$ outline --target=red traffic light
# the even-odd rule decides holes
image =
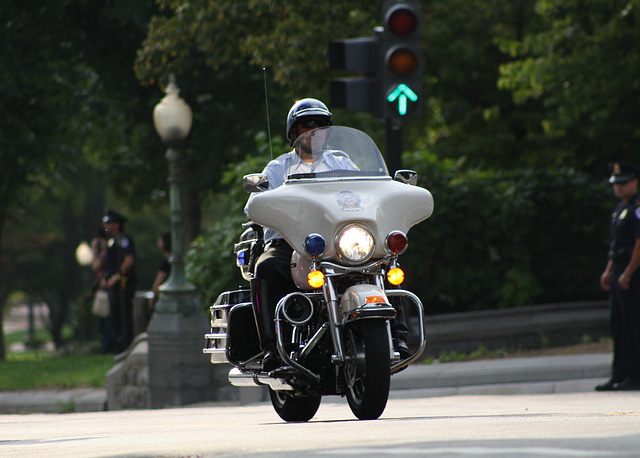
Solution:
[[[415,10],[403,4],[400,4],[388,10],[385,21],[389,31],[398,36],[403,37],[411,35],[418,27],[419,20]]]

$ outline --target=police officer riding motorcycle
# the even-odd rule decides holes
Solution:
[[[354,129],[332,125],[332,115],[322,101],[308,98],[294,103],[287,116],[287,137],[294,149],[270,162],[262,173],[244,176],[244,187],[251,195],[244,210],[250,219],[235,249],[238,265],[251,287],[222,293],[211,308],[211,333],[207,334],[205,352],[211,354],[212,363],[230,362],[234,367],[229,374],[230,383],[237,386],[268,386],[272,403],[279,416],[286,421],[308,421],[316,413],[323,395],[342,395],[347,397],[352,412],[360,419],[378,418],[386,407],[391,374],[398,372],[420,356],[425,346],[422,304],[417,296],[399,287],[404,275],[398,264],[398,256],[407,249],[407,233],[410,227],[429,217],[433,210],[433,199],[428,191],[415,185],[417,178],[413,171],[399,171],[392,180],[374,142],[364,133]],[[418,315],[417,348],[412,352],[406,344],[407,332],[403,303]]]

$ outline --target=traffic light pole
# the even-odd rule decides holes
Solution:
[[[395,119],[387,118],[385,120],[386,154],[387,155],[386,160],[390,175],[393,176],[397,170],[402,169],[402,138],[401,123]]]

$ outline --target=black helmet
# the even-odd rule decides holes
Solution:
[[[314,98],[306,98],[296,101],[293,105],[290,110],[287,117],[287,138],[292,145],[296,138],[293,128],[297,122],[306,117],[323,118],[327,119],[328,125],[332,125],[332,115],[324,103]]]

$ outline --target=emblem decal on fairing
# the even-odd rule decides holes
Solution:
[[[359,195],[354,193],[350,191],[343,191],[335,195],[336,201],[343,211],[358,211],[362,209],[360,205],[361,203],[361,199]]]

